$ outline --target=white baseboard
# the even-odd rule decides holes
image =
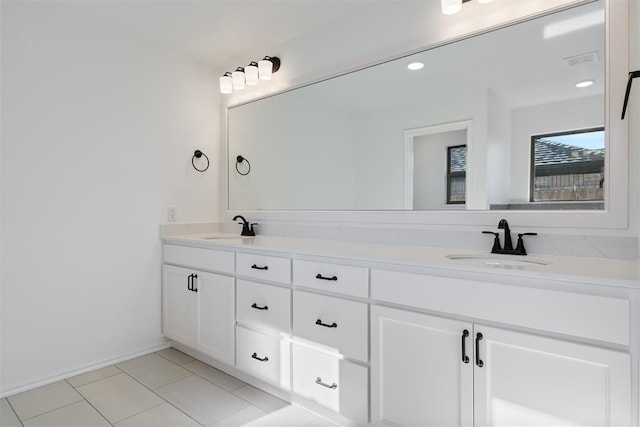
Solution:
[[[0,398],[3,398],[27,391],[56,382],[98,369],[148,354],[167,348],[171,346],[171,342],[165,340],[153,346],[120,356],[98,362],[94,364],[75,370],[66,372],[34,382],[15,387],[5,390],[0,390]]]

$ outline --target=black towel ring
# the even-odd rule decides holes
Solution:
[[[192,158],[192,164],[193,168],[199,172],[205,172],[209,167],[210,163],[208,157],[202,151],[198,150],[196,150]],[[198,159],[202,157],[203,155],[206,160],[206,165],[203,169],[199,169],[195,164],[195,159],[198,158]]]
[[[239,154],[236,158],[236,163],[235,167],[237,172],[241,175],[245,176],[249,174],[251,170],[251,165],[249,161],[247,159],[240,155]],[[247,162],[248,167],[247,171],[244,173],[239,170],[238,165],[244,163],[242,162]]]

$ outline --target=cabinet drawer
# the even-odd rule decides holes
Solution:
[[[295,338],[299,337],[312,342],[323,344],[344,355],[366,362],[368,358],[368,306],[364,303],[356,302],[294,290],[293,319],[293,330]]]
[[[167,263],[208,270],[234,274],[234,253],[230,252],[184,246],[165,244],[163,254],[164,262]]]
[[[291,343],[287,340],[279,337],[261,333],[238,326],[236,328],[236,367],[253,376],[285,390],[290,390],[291,386]]]
[[[630,307],[627,299],[515,286],[501,285],[475,281],[382,270],[371,270],[371,295],[372,299],[480,319],[609,342],[625,345],[629,344]]]
[[[275,332],[280,332],[291,333],[291,289],[269,285],[238,279],[237,282],[236,311],[237,321],[241,323],[249,324],[259,328],[271,330]]]
[[[293,269],[294,281],[297,286],[303,286],[326,291],[340,293],[364,298],[368,298],[369,292],[368,282],[369,274],[367,268],[341,265],[308,261],[295,260]]]
[[[236,273],[243,276],[287,284],[291,284],[291,260],[288,258],[284,258],[251,254],[238,253],[236,256]]]
[[[361,424],[365,424],[368,420],[368,368],[303,346],[293,345],[293,391],[298,394],[345,416]]]

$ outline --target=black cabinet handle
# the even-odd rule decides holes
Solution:
[[[330,385],[322,381],[321,377],[317,377],[316,381],[316,385],[317,384],[330,389],[336,389],[338,386],[335,382]]]
[[[267,362],[269,360],[267,356],[266,356],[263,358],[258,357],[257,355],[258,354],[254,352],[251,356],[254,359],[263,362]]]
[[[478,367],[483,367],[484,363],[480,358],[479,351],[480,344],[479,346],[480,341],[484,338],[482,333],[478,333],[476,334],[475,347],[475,362]]]
[[[315,323],[316,325],[323,326],[329,328],[337,328],[337,323],[327,324],[323,323],[321,319],[317,319]]]
[[[196,278],[197,280],[198,276],[197,274],[193,274],[192,281],[192,288],[191,290],[195,292],[198,292],[198,287],[197,289],[195,280]]]
[[[193,291],[193,274],[190,274],[187,279],[187,288],[189,291]]]
[[[469,358],[466,354],[466,339],[469,335],[469,331],[465,329],[462,334],[462,340],[461,338],[462,344],[462,361],[466,364],[470,363],[469,362]]]
[[[622,112],[621,116],[621,120],[624,120],[631,88],[633,79],[636,78],[640,77],[640,70],[636,70],[636,71],[629,72],[628,80],[624,99]]]
[[[268,266],[267,265],[260,267],[262,266],[256,266],[258,265],[254,264],[250,267],[253,269],[262,270],[268,270]]]
[[[268,306],[266,305],[262,307],[259,306],[255,303],[254,303],[250,306],[253,308],[259,310],[268,310]]]
[[[327,277],[323,276],[319,273],[314,277],[317,279],[331,281],[336,281],[338,280],[337,276],[333,275],[335,276]]]

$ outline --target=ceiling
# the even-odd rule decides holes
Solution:
[[[66,3],[82,17],[97,20],[116,30],[178,52],[193,59],[204,62],[217,69],[227,68],[230,64],[243,63],[254,56],[259,51],[261,55],[276,54],[269,52],[272,47],[299,36],[355,14],[367,7],[374,7],[380,0],[121,0],[98,0],[92,1],[74,0]]]

